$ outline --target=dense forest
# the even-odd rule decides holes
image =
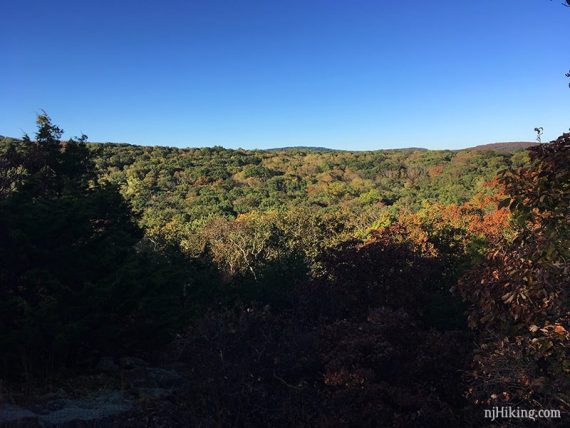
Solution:
[[[104,387],[125,391],[126,357],[174,368],[185,380],[172,395],[141,399],[128,415],[108,422],[112,426],[254,426],[393,427],[484,426],[483,409],[499,406],[562,410],[562,419],[530,422],[563,425],[570,407],[570,135],[525,149],[436,151],[415,149],[356,152],[288,148],[280,150],[230,150],[219,147],[188,149],[87,142],[86,136],[61,142],[62,130],[45,114],[38,116],[36,137],[0,139],[0,394],[22,404],[32,395],[69,388],[89,390]],[[116,372],[102,369],[102,360],[120,365]]]

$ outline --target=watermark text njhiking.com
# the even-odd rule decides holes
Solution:
[[[561,419],[561,411],[554,409],[525,409],[508,406],[502,406],[500,407],[496,406],[490,409],[484,409],[484,417],[493,421],[500,419],[525,419],[533,421],[539,419]]]

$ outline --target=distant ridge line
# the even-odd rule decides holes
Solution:
[[[338,149],[316,146],[288,146],[275,148],[261,149],[246,149],[249,151],[265,151],[269,152],[284,151],[300,151],[323,152],[348,152],[371,151],[426,151],[430,150],[469,151],[474,150],[489,151],[510,152],[525,149],[540,144],[536,142],[496,142],[469,147],[461,149],[430,149],[419,147],[389,148],[384,148],[369,150],[356,150]],[[112,144],[145,147],[155,147],[153,146],[142,145],[127,143],[100,142],[88,142],[95,144]],[[3,140],[21,141],[22,139],[0,135],[0,141]],[[197,148],[207,148],[205,147],[182,147],[160,146],[180,149]]]
[[[506,151],[510,151],[524,149],[540,144],[536,142],[502,142],[500,143],[492,143],[481,145],[476,146],[464,149],[462,150],[483,150]]]
[[[494,143],[491,143],[473,146],[461,149],[441,149],[441,150],[464,151],[475,150],[514,151],[524,149],[537,145],[537,142],[498,142]],[[362,151],[360,150],[352,150],[334,149],[323,147],[301,146],[289,146],[284,147],[265,149],[259,149],[263,151],[306,151],[323,152],[346,151]],[[364,151],[420,151],[433,150],[421,147],[405,147],[403,148],[391,148],[367,150]]]

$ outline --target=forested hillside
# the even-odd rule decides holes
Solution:
[[[133,369],[121,363],[121,371],[111,375],[100,362],[136,357],[157,364],[172,363],[186,380],[167,400],[161,394],[142,401],[119,426],[192,426],[483,426],[482,407],[514,404],[568,411],[570,381],[568,285],[570,136],[515,152],[398,150],[361,152],[291,149],[276,151],[229,150],[221,148],[187,149],[87,143],[86,137],[61,142],[62,130],[41,114],[35,138],[3,139],[0,145],[0,377],[16,403],[29,399],[29,391],[47,392],[80,382],[83,388],[98,388],[103,381],[126,394]]]
[[[309,150],[260,151],[228,150],[221,148],[189,149],[102,144],[90,146],[102,180],[115,184],[141,217],[140,224],[154,239],[178,240],[185,247],[192,246],[191,236],[203,230],[216,218],[233,219],[238,217],[244,220],[257,214],[282,212],[289,216],[332,216],[353,234],[365,236],[368,230],[394,218],[401,211],[415,212],[430,204],[463,204],[477,195],[490,195],[489,184],[499,171],[510,165],[521,166],[528,158],[526,152],[502,153],[491,151],[452,151],[398,150],[367,152],[316,152]]]

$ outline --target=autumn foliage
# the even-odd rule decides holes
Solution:
[[[570,409],[570,324],[570,264],[569,260],[570,232],[570,134],[565,134],[554,142],[529,148],[531,163],[528,167],[506,172],[500,177],[509,196],[504,203],[512,212],[514,236],[495,240],[483,263],[466,274],[457,288],[470,304],[469,323],[477,333],[479,342],[469,377],[469,396],[478,403],[516,402],[536,407]]]
[[[11,141],[0,154],[0,376],[11,383],[41,381],[93,372],[100,356],[140,356],[173,364],[189,380],[172,397],[149,402],[141,421],[159,417],[164,426],[475,427],[484,425],[482,408],[504,405],[562,410],[567,417],[570,403],[570,134],[518,153],[405,151],[358,153],[265,152],[231,151],[219,148],[186,150],[105,145],[90,148],[83,140],[61,143],[61,130],[42,114],[36,140]]]

